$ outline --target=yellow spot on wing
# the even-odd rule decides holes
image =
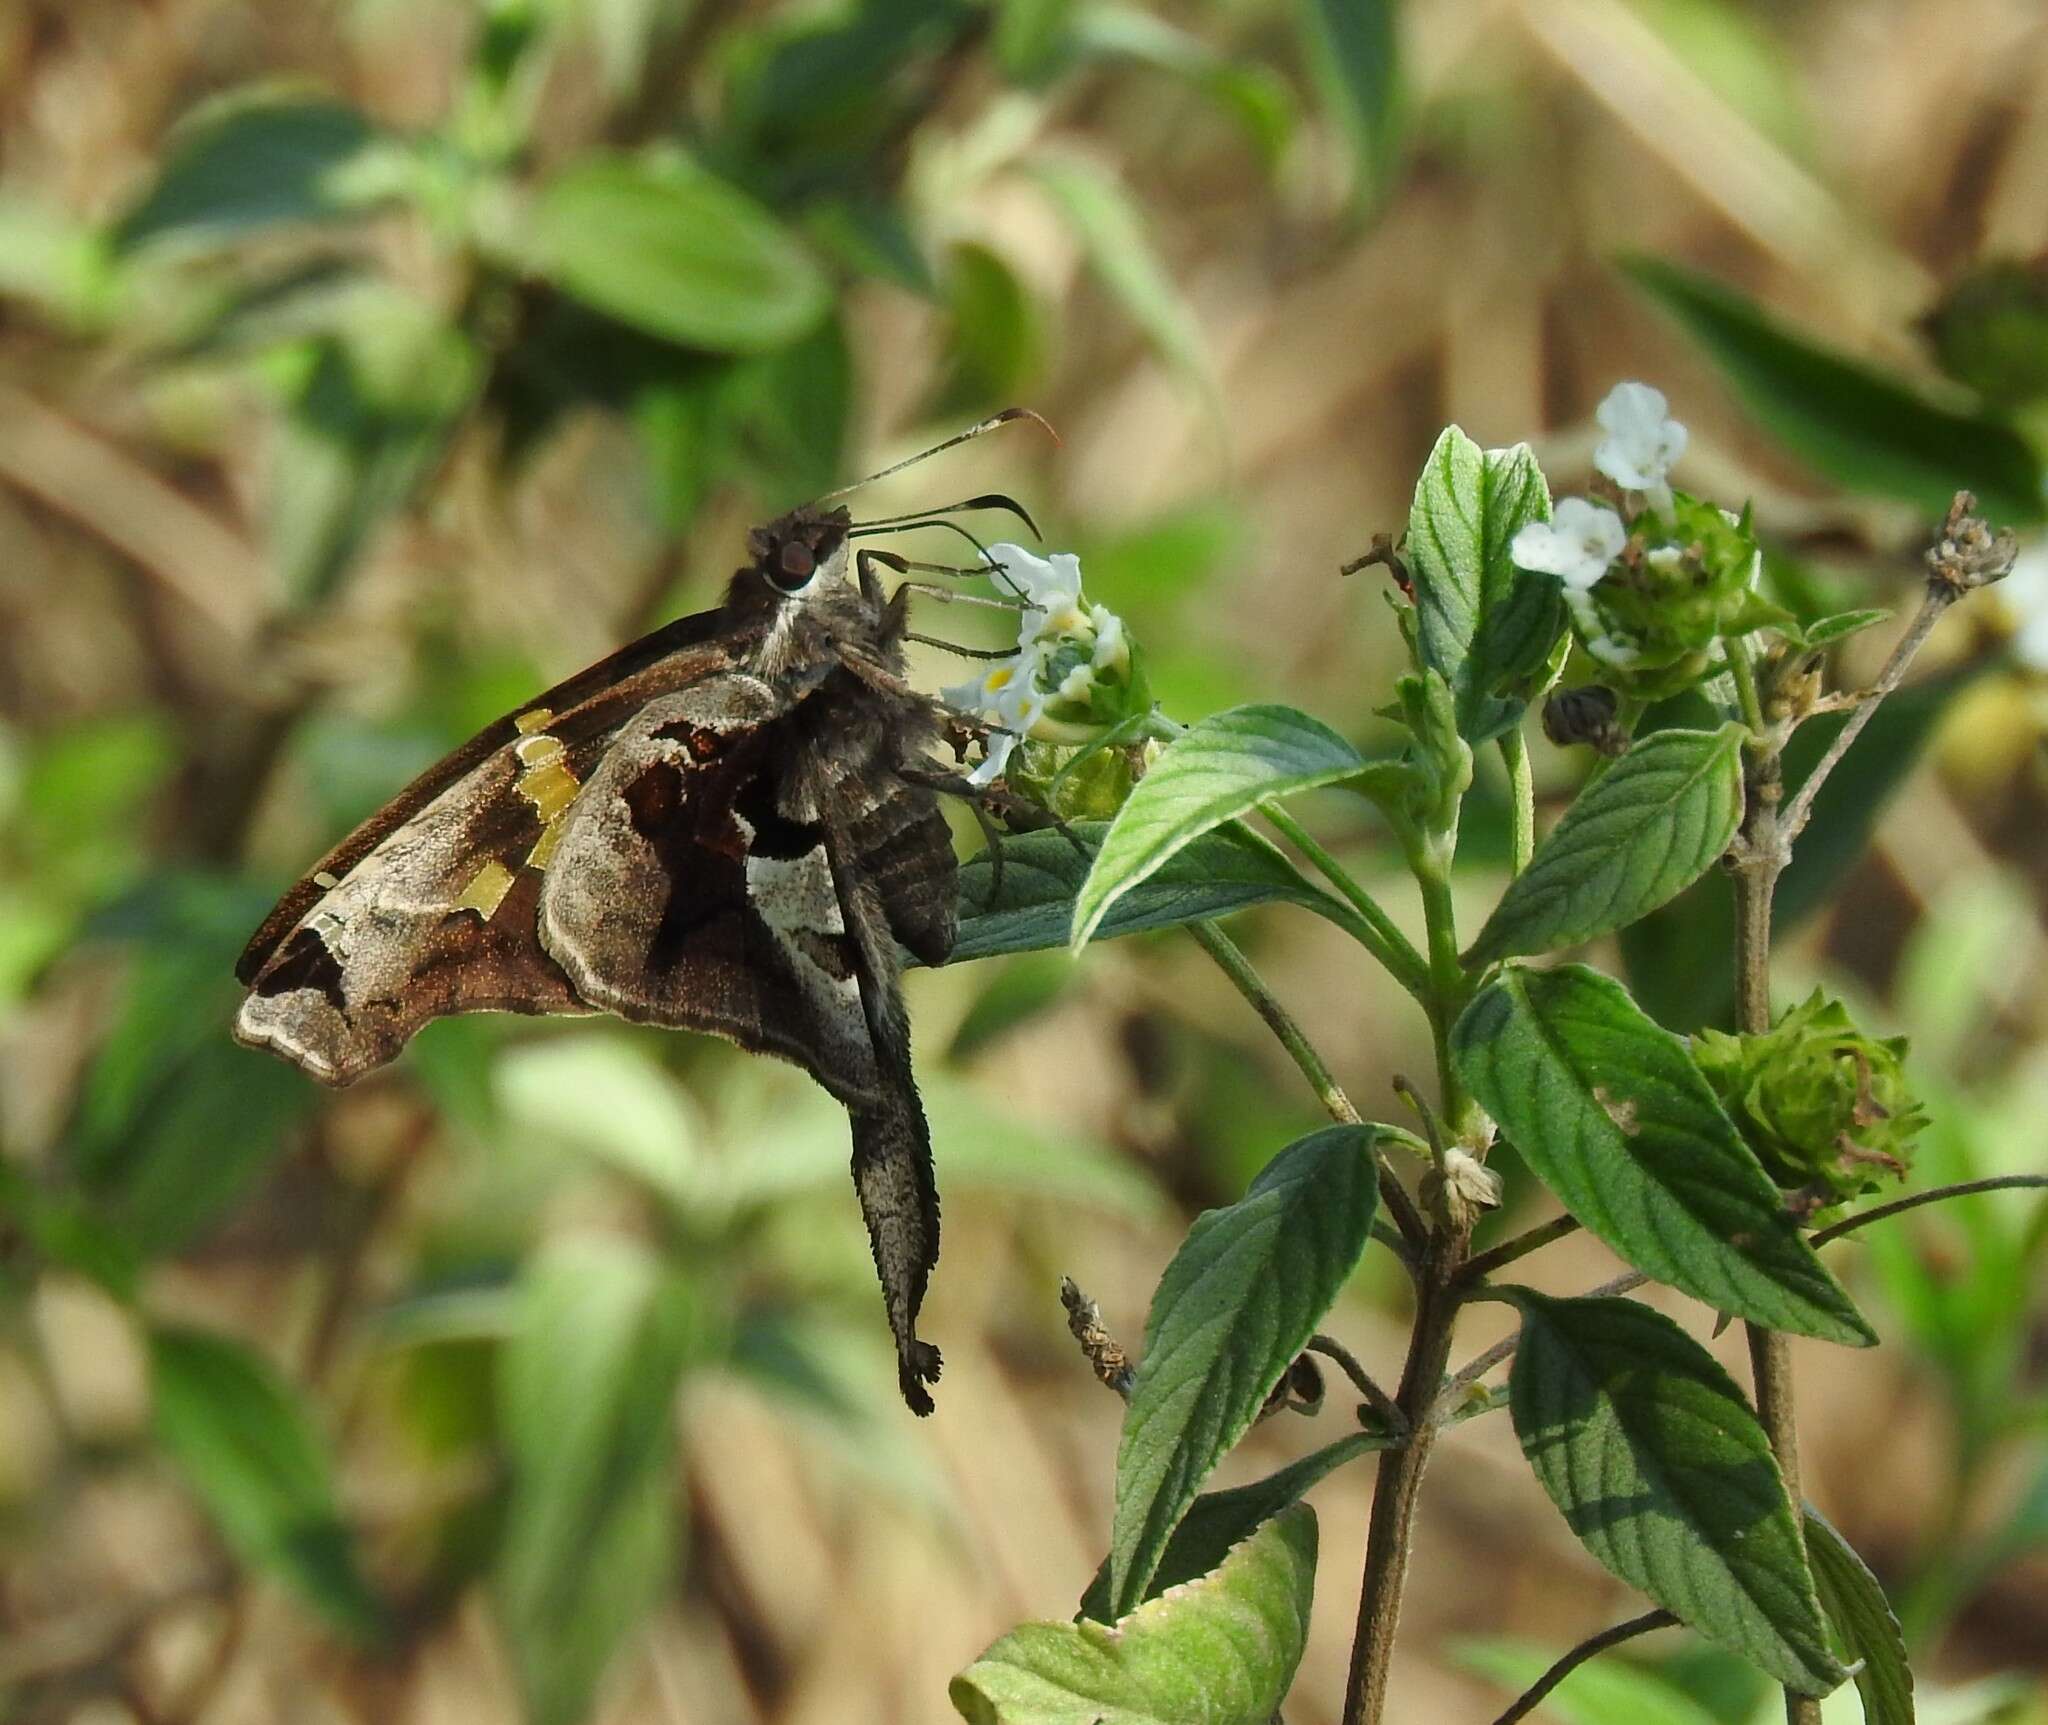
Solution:
[[[516,788],[532,805],[544,823],[555,821],[568,807],[579,789],[577,780],[567,767],[556,761],[543,766],[529,769],[522,773]]]
[[[566,748],[559,738],[527,727],[526,720],[534,715],[522,715],[517,722],[526,733],[513,746],[522,767],[515,787],[534,809],[542,824],[541,834],[527,857],[527,866],[544,869],[559,841],[561,823],[580,787],[577,779],[566,763]],[[544,710],[537,710],[543,723],[547,716]]]
[[[492,859],[485,863],[472,878],[456,901],[456,908],[475,909],[487,921],[493,916],[514,884],[514,874],[504,864]]]
[[[558,818],[546,824],[526,859],[526,865],[541,871],[547,867],[560,840],[565,823],[562,819]]]
[[[529,734],[539,730],[547,724],[554,716],[551,710],[544,708],[536,708],[514,717],[515,728],[522,734]]]

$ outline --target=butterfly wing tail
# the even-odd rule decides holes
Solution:
[[[850,1109],[853,1147],[852,1169],[898,1354],[899,1385],[907,1405],[919,1416],[931,1414],[935,1405],[925,1386],[939,1378],[942,1358],[937,1347],[917,1338],[916,1320],[938,1251],[939,1213],[928,1127],[905,1061],[878,1106]]]

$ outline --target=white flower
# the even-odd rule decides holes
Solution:
[[[1031,734],[1047,742],[1073,744],[1088,741],[1102,726],[1088,714],[1099,687],[1115,686],[1128,672],[1132,658],[1122,620],[1105,607],[1082,599],[1079,558],[1062,552],[1045,558],[1007,541],[990,547],[987,556],[993,582],[1010,598],[1020,600],[1018,649],[993,665],[983,677],[941,691],[945,703],[1000,727],[986,737],[984,758],[968,776],[975,784],[986,784],[1002,773],[1020,737]],[[1057,702],[1066,715],[1047,710]]]
[[[1661,391],[1643,383],[1630,381],[1615,385],[1596,411],[1596,421],[1608,434],[1594,450],[1595,468],[1626,490],[1643,492],[1652,506],[1668,509],[1672,500],[1666,474],[1684,452],[1689,437],[1685,426],[1669,417],[1667,400]]]
[[[1057,552],[1047,559],[1009,541],[991,545],[986,553],[996,587],[1011,596],[1024,599],[1038,621],[1027,631],[1034,634],[1051,627],[1056,632],[1075,632],[1066,625],[1086,617],[1080,609],[1081,574],[1078,556]]]
[[[2015,657],[2029,669],[2048,673],[2048,539],[2032,543],[2018,555],[2009,574],[1994,588],[1999,600],[2016,626],[2012,646]]]
[[[1038,674],[1044,660],[1041,646],[1034,638],[1011,656],[992,665],[982,677],[941,690],[941,697],[948,705],[975,716],[990,719],[997,728],[986,736],[984,758],[968,775],[970,782],[986,785],[1001,774],[1019,739],[1030,731],[1043,714],[1048,696],[1038,686]]]
[[[1525,570],[1560,575],[1568,592],[1591,589],[1627,544],[1627,530],[1616,511],[1580,498],[1560,499],[1549,522],[1530,522],[1517,533],[1509,548],[1512,561]]]

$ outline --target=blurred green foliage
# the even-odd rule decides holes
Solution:
[[[1101,301],[1214,413],[1213,365],[1178,271],[1112,153],[1077,149],[1050,121],[1135,88],[1170,90],[1209,116],[1262,185],[1334,178],[1317,242],[1339,248],[1392,198],[1416,139],[1457,145],[1460,93],[1423,112],[1390,5],[1316,1],[1167,13],[1108,0],[872,0],[760,11],[668,0],[486,0],[456,9],[468,46],[438,119],[400,128],[307,81],[260,79],[188,105],[125,202],[91,220],[34,185],[0,184],[0,288],[10,325],[82,371],[115,366],[152,405],[170,468],[181,389],[251,407],[269,435],[256,651],[217,711],[142,692],[126,713],[0,712],[0,1015],[90,996],[49,1154],[0,1159],[0,1281],[9,1335],[33,1351],[32,1294],[54,1274],[82,1275],[124,1304],[147,1337],[154,1443],[239,1565],[276,1578],[337,1634],[401,1645],[486,1582],[535,1719],[574,1720],[688,1548],[678,1436],[691,1385],[729,1374],[797,1409],[849,1461],[912,1491],[892,1455],[871,1281],[845,1199],[843,1116],[802,1082],[673,1038],[471,1020],[434,1026],[366,1106],[389,1128],[367,1158],[300,1075],[227,1041],[234,953],[295,861],[258,818],[281,781],[304,789],[297,841],[316,847],[538,681],[519,653],[421,621],[412,696],[400,717],[369,717],[293,651],[338,617],[393,529],[456,506],[457,470],[477,455],[506,494],[577,417],[596,414],[629,440],[648,528],[672,543],[733,496],[761,515],[838,483],[881,386],[854,354],[850,305],[863,293],[909,294],[940,314],[938,379],[914,410],[950,423],[1027,395],[1051,374],[1064,333],[1033,239],[963,222],[960,211],[995,181],[1027,189]],[[1987,1200],[1870,1237],[1884,1287],[1951,1410],[1957,1523],[1918,1557],[1908,1628],[1930,1638],[1997,1563],[2048,1540],[2048,1471],[1989,1532],[1959,1531],[1977,1484],[2048,1417],[2021,1373],[2043,1253],[2041,1211]],[[1730,289],[1659,265],[1637,270],[1790,449],[1844,489],[1924,507],[1967,478],[2014,514],[2039,514],[2039,448],[2010,399],[1936,400],[1773,323]],[[1240,645],[1203,594],[1248,548],[1240,509],[1214,496],[1153,523],[1075,532],[1091,577],[1148,640],[1163,704],[1189,718],[1250,695]],[[944,1189],[1133,1218],[1157,1213],[1153,1181],[1101,1145],[1001,1120],[956,1078],[927,1084]],[[172,1317],[161,1276],[241,1228],[327,1286],[304,1356],[286,1360]],[[334,1332],[367,1357],[366,1391],[419,1455],[471,1464],[466,1486],[370,1553],[341,1510]],[[1161,1061],[1188,1100],[1201,1190],[1234,1190],[1298,1119],[1213,1032],[1172,1025]],[[1642,9],[1714,81],[1788,139],[1803,131],[1763,25],[1747,11],[1691,1]],[[1804,842],[1831,857],[1784,915],[1815,908],[1860,849],[1876,807],[1968,673],[1884,709],[1910,730],[1851,759],[1871,779]],[[1922,1153],[1929,1181],[1994,1171],[2022,1152],[2035,1091],[1975,1072],[1957,1049],[1957,1106]],[[1058,1005],[1073,973],[1029,954],[989,965],[953,1036],[962,1057]],[[411,1241],[398,1295],[369,1301],[354,1266],[427,1154],[457,1193]],[[1691,912],[1630,947],[1645,1002],[1713,1016]],[[1204,877],[1230,908],[1289,893],[1254,857]],[[1939,1037],[1943,994],[1925,954],[1903,1027]],[[987,928],[990,954],[1063,940],[1057,912],[1029,939]],[[1487,864],[1476,799],[1467,861]]]

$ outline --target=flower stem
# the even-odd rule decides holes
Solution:
[[[1428,985],[1429,965],[1368,891],[1288,812],[1274,804],[1265,804],[1260,812],[1323,873],[1358,913],[1373,938],[1368,939],[1365,930],[1357,931],[1361,942],[1410,994],[1423,999]]]
[[[1998,1190],[2017,1189],[2048,1189],[2048,1174],[2013,1174],[1991,1177],[1939,1187],[1901,1197],[1844,1219],[1818,1231],[1809,1237],[1809,1244],[1817,1248],[1867,1225],[1925,1205]]]
[[[1534,852],[1534,785],[1526,739],[1518,724],[1500,736],[1499,746],[1510,780],[1512,819],[1512,868],[1517,875],[1528,866]]]
[[[1185,926],[1267,1025],[1309,1083],[1327,1113],[1339,1124],[1358,1125],[1365,1123],[1317,1051],[1238,946],[1211,921],[1195,921]],[[1424,1220],[1376,1148],[1374,1154],[1381,1200],[1412,1253],[1420,1251],[1428,1233]]]
[[[1579,1665],[1605,1651],[1643,1634],[1675,1625],[1679,1620],[1668,1611],[1659,1608],[1615,1626],[1587,1639],[1562,1656],[1527,1690],[1494,1720],[1494,1725],[1512,1725],[1528,1716]]]

